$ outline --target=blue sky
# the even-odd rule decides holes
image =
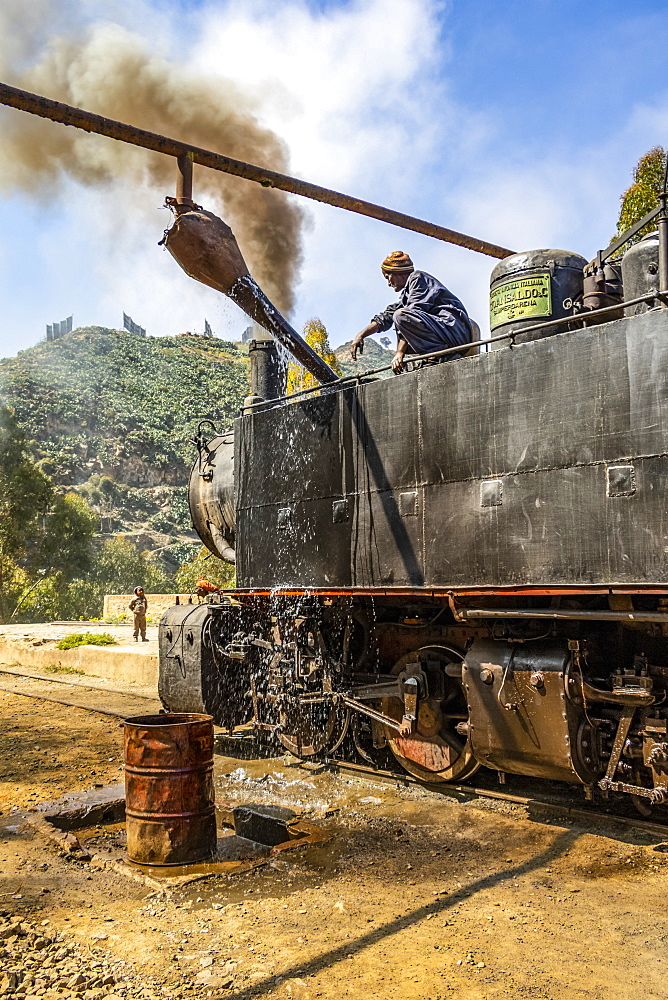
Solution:
[[[614,232],[620,195],[639,156],[653,145],[668,145],[668,6],[664,2],[583,0],[358,0],[347,2],[136,3],[130,6],[117,0],[37,0],[25,10],[19,0],[4,0],[0,18],[0,78],[12,83],[21,69],[48,96],[60,96],[66,84],[84,106],[103,111],[105,86],[120,70],[118,60],[102,72],[98,62],[109,38],[132,47],[221,95],[235,87],[239,102],[288,145],[291,173],[516,249],[559,247],[592,256]],[[168,189],[143,174],[140,160],[126,158],[118,181],[82,184],[81,177],[97,170],[115,144],[81,135],[75,172],[65,156],[47,183],[0,151],[0,293],[3,305],[0,354],[7,357],[43,338],[45,324],[73,314],[75,325],[119,325],[123,309],[155,335],[202,329],[206,315],[219,337],[238,337],[247,321],[229,301],[185,277],[156,245],[170,219],[160,206]],[[335,345],[353,336],[390,299],[378,263],[391,250],[402,249],[453,289],[485,328],[491,259],[321,205],[305,202],[304,257],[292,320],[298,328],[313,315],[321,316]],[[7,134],[18,111],[0,111],[0,128]],[[225,214],[224,202],[210,204]]]

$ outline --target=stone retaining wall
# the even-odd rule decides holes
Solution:
[[[148,617],[152,620],[157,621],[167,609],[177,603],[188,604],[192,596],[188,594],[147,594],[148,608]],[[129,604],[135,595],[117,595],[113,594],[104,596],[103,619],[119,619],[132,620],[132,614],[129,610]],[[192,598],[193,603],[198,603],[197,598]]]

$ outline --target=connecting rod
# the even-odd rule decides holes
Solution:
[[[38,95],[0,83],[0,103],[50,120],[175,157],[186,167],[186,158],[193,163],[259,183],[263,186],[278,189],[410,230],[499,259],[512,255],[513,251],[406,214],[402,213],[268,169],[241,161],[158,134],[117,121]],[[188,175],[184,179],[182,197],[187,197]]]

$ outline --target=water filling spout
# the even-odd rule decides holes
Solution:
[[[321,384],[331,383],[338,378],[335,372],[324,362],[292,327],[261,290],[250,274],[231,228],[222,220],[210,212],[196,206],[192,210],[178,211],[171,228],[165,232],[163,242],[176,261],[189,276],[227,295],[255,321],[273,335],[308,372]]]

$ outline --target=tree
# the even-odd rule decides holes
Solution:
[[[146,593],[169,593],[173,591],[173,582],[147,552],[140,552],[131,541],[121,535],[104,542],[87,578],[82,581],[86,588],[88,595],[83,603],[90,616],[97,616],[101,614],[105,594],[131,594],[137,586],[141,586]]]
[[[99,551],[88,563],[84,572],[69,580],[54,574],[48,577],[41,586],[30,595],[23,604],[21,617],[34,621],[48,618],[85,619],[101,617],[105,593],[131,594],[136,586],[142,586],[146,593],[169,593],[173,591],[173,583],[148,553],[141,552],[127,539],[121,536],[104,541]]]
[[[24,436],[18,427],[13,411],[2,404],[0,408],[0,622],[6,622],[29,582],[29,567],[38,557],[42,542],[42,519],[46,517],[54,492],[51,480],[29,460]]]
[[[615,239],[636,223],[647,213],[658,206],[663,192],[666,169],[667,154],[665,148],[657,146],[645,153],[639,160],[633,172],[633,184],[621,195],[621,206]],[[624,249],[637,242],[656,229],[655,221],[644,228],[625,245]]]
[[[67,602],[70,583],[89,572],[94,558],[92,542],[93,536],[99,525],[99,519],[80,495],[72,493],[56,496],[50,509],[43,519],[41,537],[33,543],[37,557],[24,575],[24,588],[10,616],[15,618],[23,607],[42,607],[41,617],[64,618],[63,609]]]
[[[329,366],[337,375],[341,376],[341,370],[338,362],[329,344],[327,331],[321,320],[317,316],[306,323],[304,330],[304,337],[307,343]],[[288,369],[286,390],[288,394],[302,390],[313,388],[319,384],[313,376],[299,365],[291,362]]]
[[[46,474],[31,461],[25,440],[12,410],[0,405],[0,621],[13,619],[43,589],[50,595],[52,605],[72,580],[88,571],[93,557],[92,538],[99,521],[82,497],[71,492],[60,494]]]
[[[194,590],[198,579],[202,577],[222,589],[228,589],[235,586],[235,565],[223,561],[210,554],[206,548],[201,548],[192,561],[182,565],[175,575],[175,587],[179,593],[189,593]]]

